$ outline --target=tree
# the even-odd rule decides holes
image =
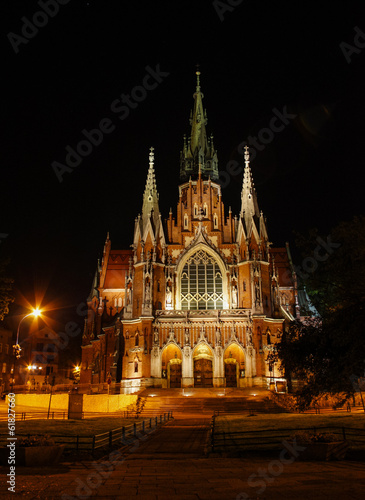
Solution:
[[[334,393],[343,392],[350,396],[356,390],[352,380],[364,377],[365,365],[365,217],[355,217],[352,221],[339,224],[331,233],[331,241],[337,243],[337,248],[332,247],[326,258],[321,253],[321,259],[312,273],[307,273],[304,283],[311,301],[319,313],[318,317],[293,322],[283,336],[277,347],[277,355],[287,376],[301,380],[303,385],[296,393],[305,406],[314,398],[324,393]],[[303,237],[300,241],[306,259],[310,254],[314,262],[315,252],[309,253],[308,248],[314,249],[319,241],[317,232],[311,231],[311,238]],[[328,237],[320,239],[328,242]]]
[[[9,311],[9,304],[14,301],[12,290],[12,286],[14,281],[7,275],[7,267],[9,262],[4,260],[0,262],[0,321],[3,321],[5,317]]]

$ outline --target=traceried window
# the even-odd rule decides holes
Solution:
[[[181,276],[181,310],[188,310],[223,309],[223,284],[222,275],[218,264],[214,258],[203,250],[199,250],[190,257],[183,268]]]

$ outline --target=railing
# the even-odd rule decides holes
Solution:
[[[219,450],[237,449],[242,450],[270,450],[283,448],[283,440],[290,440],[292,435],[297,432],[306,431],[317,433],[318,431],[323,432],[327,432],[339,437],[339,440],[346,440],[351,446],[358,445],[365,445],[365,429],[340,426],[325,426],[309,427],[293,429],[269,429],[246,431],[217,431],[215,422],[216,416],[213,415],[211,425],[211,448],[212,452]]]
[[[81,419],[87,418],[110,417],[132,418],[136,418],[143,417],[141,418],[150,417],[161,416],[159,411],[147,410],[143,412],[143,415],[136,415],[135,410],[125,410],[124,409],[114,412],[81,412]],[[23,421],[33,419],[68,419],[68,411],[54,411],[48,412],[47,410],[41,411],[28,410],[30,411],[15,412],[15,421]],[[0,421],[8,421],[8,413],[0,413]],[[173,418],[173,411],[168,411],[169,419]]]
[[[65,393],[100,394],[105,394],[116,395],[121,394],[121,384],[120,383],[113,383],[109,385],[107,383],[91,384],[87,383],[81,384],[58,384],[52,387],[48,384],[45,384],[37,388],[31,387],[27,385],[15,385],[12,391],[16,394],[46,394],[50,393],[52,388],[52,394]]]
[[[105,447],[111,448],[118,440],[121,445],[127,445],[131,444],[131,440],[137,439],[139,433],[146,434],[148,430],[155,429],[160,425],[164,424],[172,418],[172,413],[168,412],[160,415],[136,422],[134,422],[129,425],[114,429],[101,434],[84,436],[76,435],[77,436],[67,435],[51,435],[56,444],[63,444],[67,450],[88,451],[94,454],[95,450]],[[0,440],[0,444],[4,445],[8,442],[5,435],[1,435]],[[30,438],[31,434],[17,434],[17,438],[26,437]]]
[[[15,415],[15,421],[23,421],[33,419],[68,419],[68,411],[52,411],[48,413],[46,410],[42,411],[36,411],[28,410],[30,411],[16,412]],[[0,421],[8,421],[8,415],[4,413],[0,415]]]

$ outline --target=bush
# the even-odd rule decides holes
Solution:
[[[33,435],[35,436],[30,436],[27,438],[19,438],[16,443],[16,446],[21,447],[45,446],[54,446],[55,444],[54,440],[48,435]]]
[[[334,442],[339,440],[339,438],[333,434],[329,433],[318,433],[307,431],[299,431],[290,436],[298,442],[306,444],[321,443],[327,443]]]

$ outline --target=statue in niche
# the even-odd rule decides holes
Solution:
[[[158,344],[159,340],[159,333],[157,328],[155,328],[154,333],[154,343],[157,344]]]
[[[216,341],[218,345],[221,345],[221,331],[219,327],[217,327],[216,332]]]
[[[185,345],[189,345],[190,343],[190,336],[189,329],[185,329]]]
[[[131,288],[128,287],[127,290],[127,304],[128,306],[131,302]]]
[[[247,326],[246,334],[247,342],[248,346],[252,346],[253,345],[252,330],[252,325],[250,321],[249,324]]]
[[[259,285],[258,281],[255,281],[255,304],[256,306],[260,304],[260,292]]]
[[[238,300],[238,293],[236,285],[233,285],[232,292],[232,304],[233,308],[237,308]]]
[[[169,285],[167,285],[166,290],[166,304],[167,306],[171,306],[172,304],[172,294],[171,289]]]
[[[151,297],[150,290],[150,286],[149,282],[147,282],[145,288],[145,302],[148,303],[150,302]]]

